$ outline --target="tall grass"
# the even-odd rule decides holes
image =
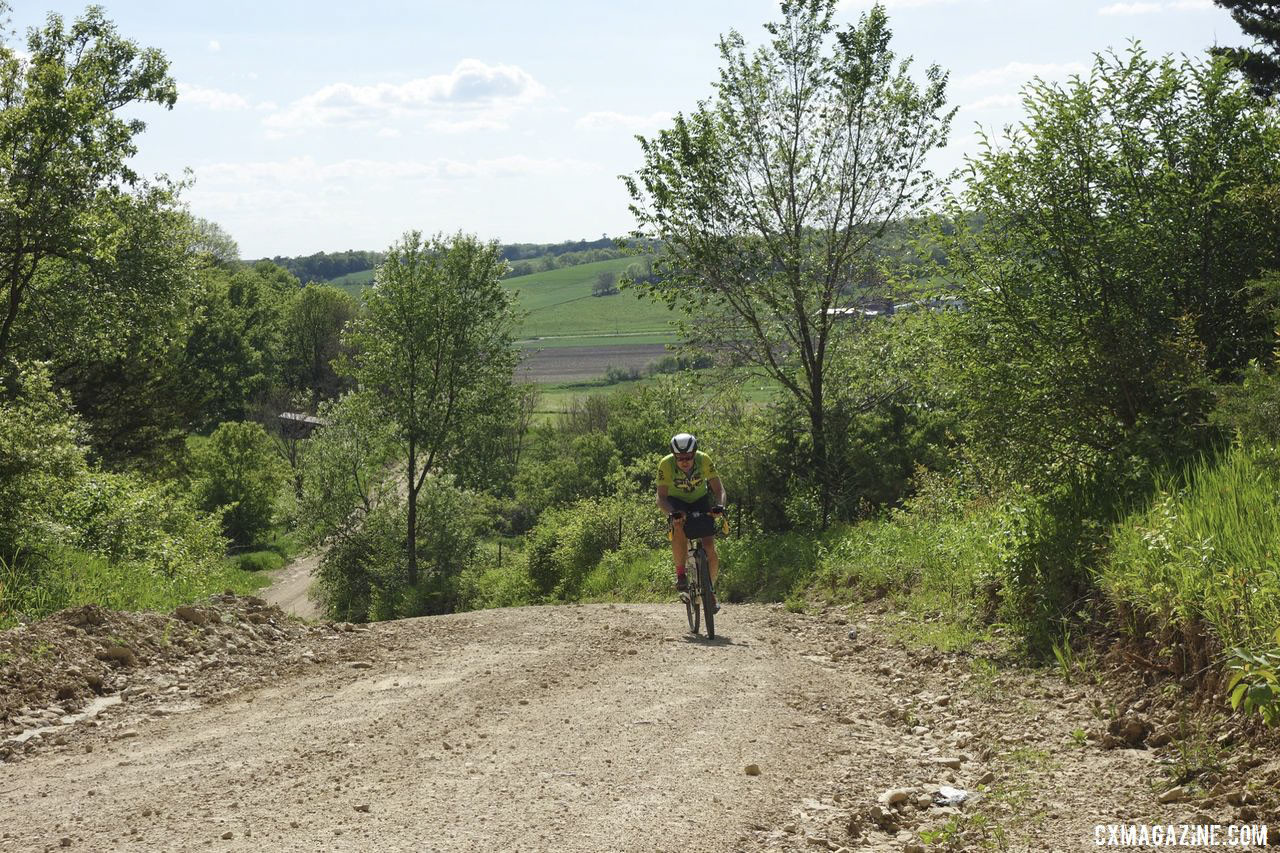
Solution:
[[[1280,461],[1273,451],[1235,449],[1213,461],[1203,460],[1179,477],[1163,480],[1150,507],[1115,526],[1112,555],[1101,571],[1099,585],[1113,601],[1154,623],[1157,628],[1205,628],[1226,647],[1266,648],[1280,620]]]
[[[131,562],[113,562],[77,549],[63,548],[27,557],[0,557],[0,631],[24,620],[37,620],[62,609],[87,604],[98,604],[110,609],[166,611],[214,593],[229,589],[239,593],[252,593],[270,582],[266,574],[242,571],[231,558],[205,565],[201,570],[168,573]]]

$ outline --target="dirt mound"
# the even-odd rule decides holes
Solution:
[[[264,669],[279,669],[310,656],[306,639],[352,628],[346,625],[308,626],[259,598],[226,593],[197,604],[180,607],[171,614],[116,612],[93,604],[65,610],[37,623],[22,625],[0,634],[0,759],[9,760],[38,749],[43,741],[64,736],[59,730],[70,718],[103,697],[126,696],[132,701],[191,698],[206,698],[260,676]]]

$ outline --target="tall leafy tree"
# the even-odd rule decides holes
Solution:
[[[0,364],[11,358],[13,341],[25,313],[35,301],[82,289],[94,283],[94,272],[113,262],[123,219],[118,210],[121,198],[141,183],[127,162],[137,149],[133,138],[145,128],[142,120],[122,118],[118,113],[130,104],[155,103],[171,108],[176,99],[176,88],[163,55],[156,49],[143,49],[119,35],[100,7],[92,6],[68,28],[61,17],[51,13],[44,27],[28,32],[25,57],[7,45],[0,45]],[[120,294],[107,289],[90,300],[71,300],[72,304],[91,302],[96,318],[128,316],[131,309],[146,303],[145,294]],[[115,286],[127,283],[107,277]],[[148,198],[145,187],[137,198]],[[150,196],[156,204],[167,200]]]
[[[351,325],[345,338],[353,353],[341,368],[372,396],[375,410],[395,431],[404,466],[404,492],[407,497],[407,572],[410,587],[418,584],[417,497],[433,471],[487,465],[489,460],[461,455],[471,433],[498,409],[512,404],[511,382],[515,365],[511,297],[500,281],[505,270],[497,242],[483,243],[468,235],[424,240],[420,232],[411,232],[390,248],[385,262],[377,269],[374,287],[365,294],[365,315]]]
[[[193,328],[185,343],[184,371],[189,380],[185,389],[196,428],[211,428],[222,421],[245,420],[280,385],[284,352],[284,331],[288,307],[297,290],[297,281],[288,272],[267,261],[250,268],[207,267],[203,269]]]
[[[686,335],[694,344],[710,345],[767,371],[793,396],[807,416],[811,467],[819,477],[822,523],[829,521],[834,475],[829,464],[826,390],[830,345],[842,322],[832,309],[857,305],[879,264],[874,245],[892,224],[914,212],[930,195],[933,183],[925,164],[930,151],[944,144],[953,112],[944,112],[946,76],[936,65],[927,69],[923,89],[910,76],[910,60],[897,62],[889,46],[891,33],[883,6],[876,5],[854,25],[839,30],[833,20],[838,0],[788,0],[781,4],[782,21],[766,26],[770,39],[751,54],[737,31],[720,39],[721,69],[713,98],[651,139],[640,138],[644,161],[640,171],[624,179],[634,202],[638,241],[659,240],[666,251],[654,263],[655,278],[638,286],[686,312]]]
[[[342,390],[342,382],[333,365],[339,354],[342,330],[357,315],[358,307],[355,301],[343,291],[328,285],[308,284],[292,301],[287,312],[284,337],[285,361],[285,380],[290,390],[308,396],[311,411],[315,412],[321,401],[336,398]]]
[[[1214,0],[1216,4],[1228,10],[1244,32],[1256,40],[1254,46],[1239,48],[1213,48],[1213,53],[1227,58],[1244,72],[1259,95],[1270,98],[1280,94],[1280,3],[1275,0]]]
[[[1023,93],[1027,120],[1000,143],[990,142],[970,162],[966,188],[954,202],[951,219],[962,227],[944,238],[951,269],[970,307],[955,360],[973,411],[975,439],[1020,482],[1056,483],[1067,477],[1088,477],[1105,462],[1175,453],[1188,447],[1204,417],[1208,382],[1233,380],[1251,358],[1267,358],[1275,318],[1248,283],[1280,261],[1280,122],[1221,61],[1152,59],[1136,45],[1124,54],[1101,54],[1089,75],[1065,85],[1035,82]]]

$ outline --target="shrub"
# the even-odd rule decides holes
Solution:
[[[635,601],[665,599],[669,597],[673,578],[670,553],[665,547],[656,549],[637,543],[631,543],[617,550],[606,552],[582,581],[581,592],[583,599]]]
[[[0,554],[10,557],[20,549],[56,539],[56,525],[60,512],[61,498],[88,469],[80,439],[80,421],[74,414],[66,397],[54,390],[47,365],[28,364],[18,367],[12,394],[7,397],[0,391]]]
[[[418,495],[418,531],[419,583],[412,587],[408,581],[405,539],[407,509],[403,500],[392,497],[376,505],[356,524],[331,538],[317,577],[324,609],[329,616],[349,621],[364,622],[454,612],[464,600],[461,580],[476,557],[477,531],[484,521],[472,512],[473,499],[470,493],[456,488],[451,477],[428,478]]]
[[[459,577],[459,599],[460,609],[482,609],[528,605],[535,601],[536,589],[523,560],[513,559],[501,566],[491,563],[475,563],[467,567]]]
[[[716,544],[721,563],[716,587],[720,596],[727,602],[758,601],[780,601],[798,587],[804,587],[812,578],[819,559],[821,536],[795,532],[751,537],[722,539]]]
[[[217,519],[201,513],[189,497],[181,492],[175,483],[146,481],[137,475],[94,472],[85,476],[74,491],[65,497],[65,521],[71,532],[68,541],[74,546],[105,560],[111,565],[134,570],[155,578],[173,582],[215,572],[225,552],[226,542],[221,536]]]
[[[243,422],[223,422],[213,434],[208,443],[198,447],[194,461],[196,494],[203,510],[221,513],[225,534],[237,545],[244,546],[256,543],[271,528],[277,499],[289,478],[289,471],[277,454],[269,436],[260,424]]]
[[[538,515],[549,507],[605,494],[610,489],[610,479],[620,468],[619,454],[611,439],[602,432],[590,432],[571,438],[558,434],[545,435],[542,440],[530,453],[517,476],[515,486],[517,500]]]
[[[575,599],[581,594],[583,582],[607,553],[631,545],[658,546],[659,517],[646,496],[613,497],[583,500],[566,507],[558,507],[547,511],[529,536],[526,551],[526,564],[529,577],[540,595],[565,600]]]

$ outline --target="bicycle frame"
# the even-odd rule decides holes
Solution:
[[[709,562],[701,538],[686,537],[686,553],[685,562],[688,590],[680,595],[686,606],[686,612],[691,633],[697,635],[702,615],[705,614],[706,632],[708,639],[714,639],[714,615],[715,611],[714,592],[710,577]],[[693,511],[686,513],[686,518],[708,516],[713,514]]]

